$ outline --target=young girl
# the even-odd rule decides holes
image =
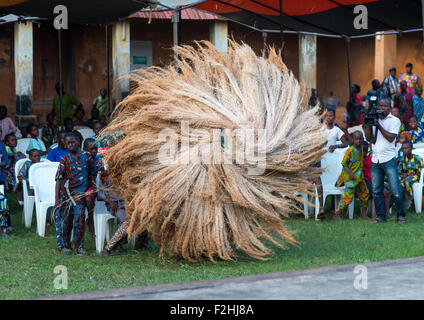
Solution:
[[[363,134],[359,131],[355,131],[353,134],[353,144],[346,152],[342,162],[343,169],[338,181],[338,186],[345,186],[345,192],[342,200],[340,203],[338,208],[335,213],[334,220],[341,220],[340,216],[343,209],[345,209],[353,200],[355,192],[357,193],[361,204],[362,214],[362,218],[367,219],[366,213],[367,207],[367,203],[369,196],[369,192],[364,177],[363,169],[364,151],[362,147],[363,141]]]
[[[10,163],[6,169],[7,178],[7,182],[8,186],[10,186],[15,190],[17,185],[15,175],[15,165],[18,160],[26,158],[26,156],[21,152],[16,151],[15,148],[17,144],[17,140],[15,134],[11,133],[6,135],[5,139],[6,149]],[[23,199],[21,191],[17,191],[17,200],[22,201]]]
[[[28,146],[27,151],[35,149],[39,150],[42,158],[46,158],[47,155],[49,150],[46,151],[44,144],[39,138],[38,140],[39,131],[38,126],[34,124],[29,126],[29,132],[31,140]]]

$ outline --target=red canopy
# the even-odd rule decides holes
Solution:
[[[319,33],[328,35],[349,36],[372,34],[378,31],[391,30],[406,30],[422,28],[423,24],[422,20],[421,1],[411,0],[282,0],[281,14],[282,18],[280,22],[280,0],[208,0],[196,5],[196,8],[220,15],[231,20],[248,25],[261,30],[286,30]],[[359,15],[353,11],[356,5],[365,5],[368,15],[368,29],[355,29],[353,21]]]

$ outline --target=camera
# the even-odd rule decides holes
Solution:
[[[374,108],[370,108],[370,110],[366,113],[365,113],[363,121],[364,125],[366,125],[373,126],[378,120],[380,115],[384,114],[384,112],[385,111]]]

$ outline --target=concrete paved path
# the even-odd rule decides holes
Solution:
[[[280,300],[291,299],[295,300],[304,299],[424,299],[424,257],[396,260],[358,265],[347,265],[315,269],[222,279],[206,281],[201,281],[121,289],[99,292],[91,292],[73,295],[50,297],[46,299],[91,299],[148,300],[154,299],[161,300],[192,300],[234,300],[275,299]],[[354,274],[355,266],[357,273]],[[355,279],[357,284],[355,289]]]

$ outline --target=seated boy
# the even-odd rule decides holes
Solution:
[[[29,160],[25,162],[23,166],[21,168],[18,174],[18,179],[20,183],[27,183],[28,191],[29,195],[33,195],[33,191],[29,187],[29,170],[31,166],[35,163],[36,163],[40,162],[41,154],[40,150],[36,149],[31,149],[33,150],[28,151],[29,156]]]
[[[362,146],[363,142],[363,134],[359,131],[355,131],[352,136],[353,138],[353,146],[348,148],[342,161],[343,169],[341,174],[337,183],[338,186],[345,186],[345,190],[343,198],[339,205],[339,206],[335,213],[334,219],[339,221],[342,210],[346,208],[353,200],[356,191],[361,204],[362,214],[362,218],[367,219],[366,213],[367,207],[367,203],[369,196],[369,192],[364,177],[363,168],[364,150]]]
[[[56,176],[55,198],[56,216],[56,232],[59,251],[63,254],[71,254],[71,245],[70,236],[73,229],[73,239],[75,251],[77,255],[85,255],[88,253],[84,249],[85,212],[86,206],[86,192],[89,186],[89,179],[94,186],[93,178],[95,180],[95,169],[93,161],[88,153],[81,151],[77,137],[72,133],[66,133],[64,139],[65,147],[69,150],[70,154],[64,156],[60,162]]]
[[[412,185],[419,180],[421,172],[423,165],[423,161],[421,157],[412,153],[412,143],[409,141],[405,141],[402,146],[403,155],[400,156],[399,161],[398,169],[400,181],[402,187],[402,191],[405,199],[411,200],[413,205],[413,192]]]
[[[417,117],[414,115],[409,118],[408,123],[408,124],[410,128],[409,132],[410,132],[412,136],[411,141],[413,144],[418,143],[420,143],[424,141],[424,128],[422,123],[418,121]]]

